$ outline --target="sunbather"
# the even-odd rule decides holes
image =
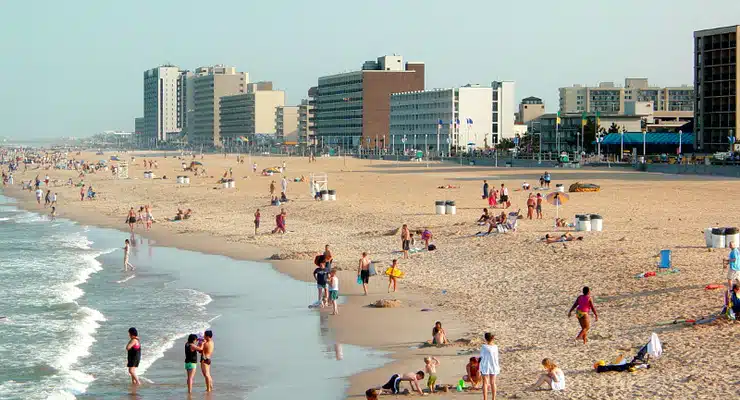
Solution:
[[[489,213],[487,208],[483,208],[483,213],[477,222],[479,225],[483,225],[484,223],[488,222],[491,217],[491,216]]]
[[[543,239],[547,244],[555,243],[566,242],[578,240],[583,240],[583,236],[575,237],[570,233],[566,233],[559,236],[547,234],[545,236]]]

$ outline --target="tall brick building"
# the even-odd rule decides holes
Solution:
[[[344,148],[356,148],[360,146],[367,148],[386,148],[390,146],[389,131],[390,94],[394,93],[425,90],[425,65],[420,62],[408,62],[404,64],[402,56],[382,56],[375,61],[365,61],[362,70],[320,77],[314,99],[315,103],[315,135],[319,145],[338,145]]]

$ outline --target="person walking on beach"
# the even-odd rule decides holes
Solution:
[[[489,208],[493,208],[497,207],[497,200],[496,198],[497,192],[495,189],[491,189],[488,195],[488,200]]]
[[[43,190],[39,188],[37,188],[35,192],[36,196],[37,203],[40,205],[41,203],[41,199],[43,195]]]
[[[730,241],[729,244],[730,251],[727,259],[725,259],[723,263],[723,267],[728,269],[727,277],[728,287],[728,292],[731,291],[734,283],[740,283],[740,250],[738,250],[737,245],[734,241]]]
[[[589,287],[583,287],[582,291],[583,295],[579,295],[568,313],[569,319],[575,309],[580,326],[581,326],[581,330],[575,339],[576,340],[582,339],[585,345],[587,342],[587,334],[590,328],[590,321],[589,312],[593,312],[596,321],[598,321],[598,316],[591,297]]]
[[[393,259],[392,264],[389,271],[388,272],[389,281],[388,288],[388,293],[390,293],[392,287],[392,291],[395,293],[397,289],[397,279],[396,275],[398,270],[397,267],[398,263],[397,259]]]
[[[411,236],[410,231],[407,225],[408,224],[403,224],[401,231],[402,248],[403,254],[403,258],[408,260],[408,256],[410,247]]]
[[[131,232],[135,231],[134,230],[134,227],[137,221],[137,218],[133,207],[131,207],[126,218],[126,223],[128,223]]]
[[[204,341],[202,345],[201,356],[201,371],[204,377],[207,392],[213,392],[213,380],[210,373],[211,364],[211,360],[214,348],[213,333],[211,330],[206,330],[204,333]]]
[[[190,334],[185,345],[185,366],[187,377],[187,387],[188,393],[192,393],[192,389],[194,377],[196,371],[198,359],[197,353],[203,351],[203,347],[198,345],[196,342],[198,338],[196,334]]]
[[[551,176],[549,172],[545,171],[543,177],[545,185],[546,188],[550,188]]]
[[[261,215],[259,209],[257,209],[254,215],[254,229],[255,235],[256,237],[259,228]]]
[[[285,176],[283,176],[281,182],[281,189],[282,193],[286,194],[287,196],[287,192],[288,182]]]
[[[483,194],[482,198],[485,199],[487,199],[489,194],[489,185],[486,180],[483,181],[483,186],[482,191],[483,189]]]
[[[275,189],[275,182],[276,181],[272,180],[269,186],[270,197],[272,198],[274,197]]]
[[[85,193],[86,193],[85,186],[86,185],[82,185],[80,191],[80,195],[81,201],[84,201]]]
[[[131,244],[129,240],[130,239],[125,239],[125,245],[123,249],[124,251],[124,271],[128,271],[129,269],[133,270],[136,268],[129,262],[130,248]]]
[[[284,209],[283,210],[282,208],[280,213],[276,215],[276,228],[272,231],[273,235],[275,233],[286,233],[286,213]]]
[[[510,207],[509,194],[508,188],[505,187],[505,184],[502,183],[501,186],[500,195],[500,199],[502,204],[502,208],[506,208],[507,209]]]
[[[313,271],[313,275],[315,279],[317,286],[318,297],[317,298],[317,302],[322,308],[326,306],[327,298],[328,300],[327,285],[327,277],[328,273],[326,267],[326,262],[321,262],[317,268]]]
[[[492,394],[491,400],[496,400],[496,376],[500,374],[499,356],[498,347],[494,342],[495,336],[489,332],[484,335],[485,343],[481,347],[479,368],[483,379],[483,400],[488,400],[488,391],[490,390]]]
[[[144,215],[145,221],[146,230],[149,231],[151,228],[154,219],[149,205],[146,205],[144,209],[145,213]]]
[[[323,252],[325,265],[327,269],[327,270],[331,270],[333,261],[333,254],[331,250],[330,249],[329,244],[326,244],[324,254]]]
[[[51,191],[49,190],[48,189],[45,195],[45,208],[49,206],[51,203]]]
[[[371,264],[371,261],[368,256],[367,252],[363,252],[362,257],[359,261],[358,268],[358,281],[361,281],[362,283],[364,294],[366,297],[368,294],[368,288],[370,273],[369,268]]]
[[[140,385],[140,382],[136,374],[136,369],[139,366],[141,358],[141,348],[140,341],[138,337],[138,333],[136,328],[132,327],[128,329],[129,341],[126,346],[127,356],[127,366],[129,374],[131,378],[131,383],[134,385]]]
[[[536,201],[533,195],[533,194],[530,193],[527,200],[527,219],[528,219],[532,220],[534,216],[534,212],[536,204]]]
[[[50,219],[52,222],[55,221],[56,217],[56,207],[52,206],[51,208]]]
[[[333,311],[330,315],[339,315],[338,305],[339,289],[339,279],[336,275],[336,269],[332,269],[329,276],[329,299],[331,303]]]
[[[57,204],[57,193],[55,192],[51,197],[51,206],[56,206]]]
[[[536,208],[537,219],[541,219],[543,218],[542,209],[542,204],[543,198],[541,194],[542,193],[537,193],[536,199],[536,203],[535,210]]]

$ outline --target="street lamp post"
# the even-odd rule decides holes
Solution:
[[[619,162],[621,162],[623,160],[624,142],[624,131],[620,132],[621,139],[620,152],[620,158]]]

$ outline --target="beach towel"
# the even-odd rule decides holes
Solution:
[[[647,352],[651,357],[658,358],[662,355],[662,346],[657,334],[653,332],[647,345]]]

